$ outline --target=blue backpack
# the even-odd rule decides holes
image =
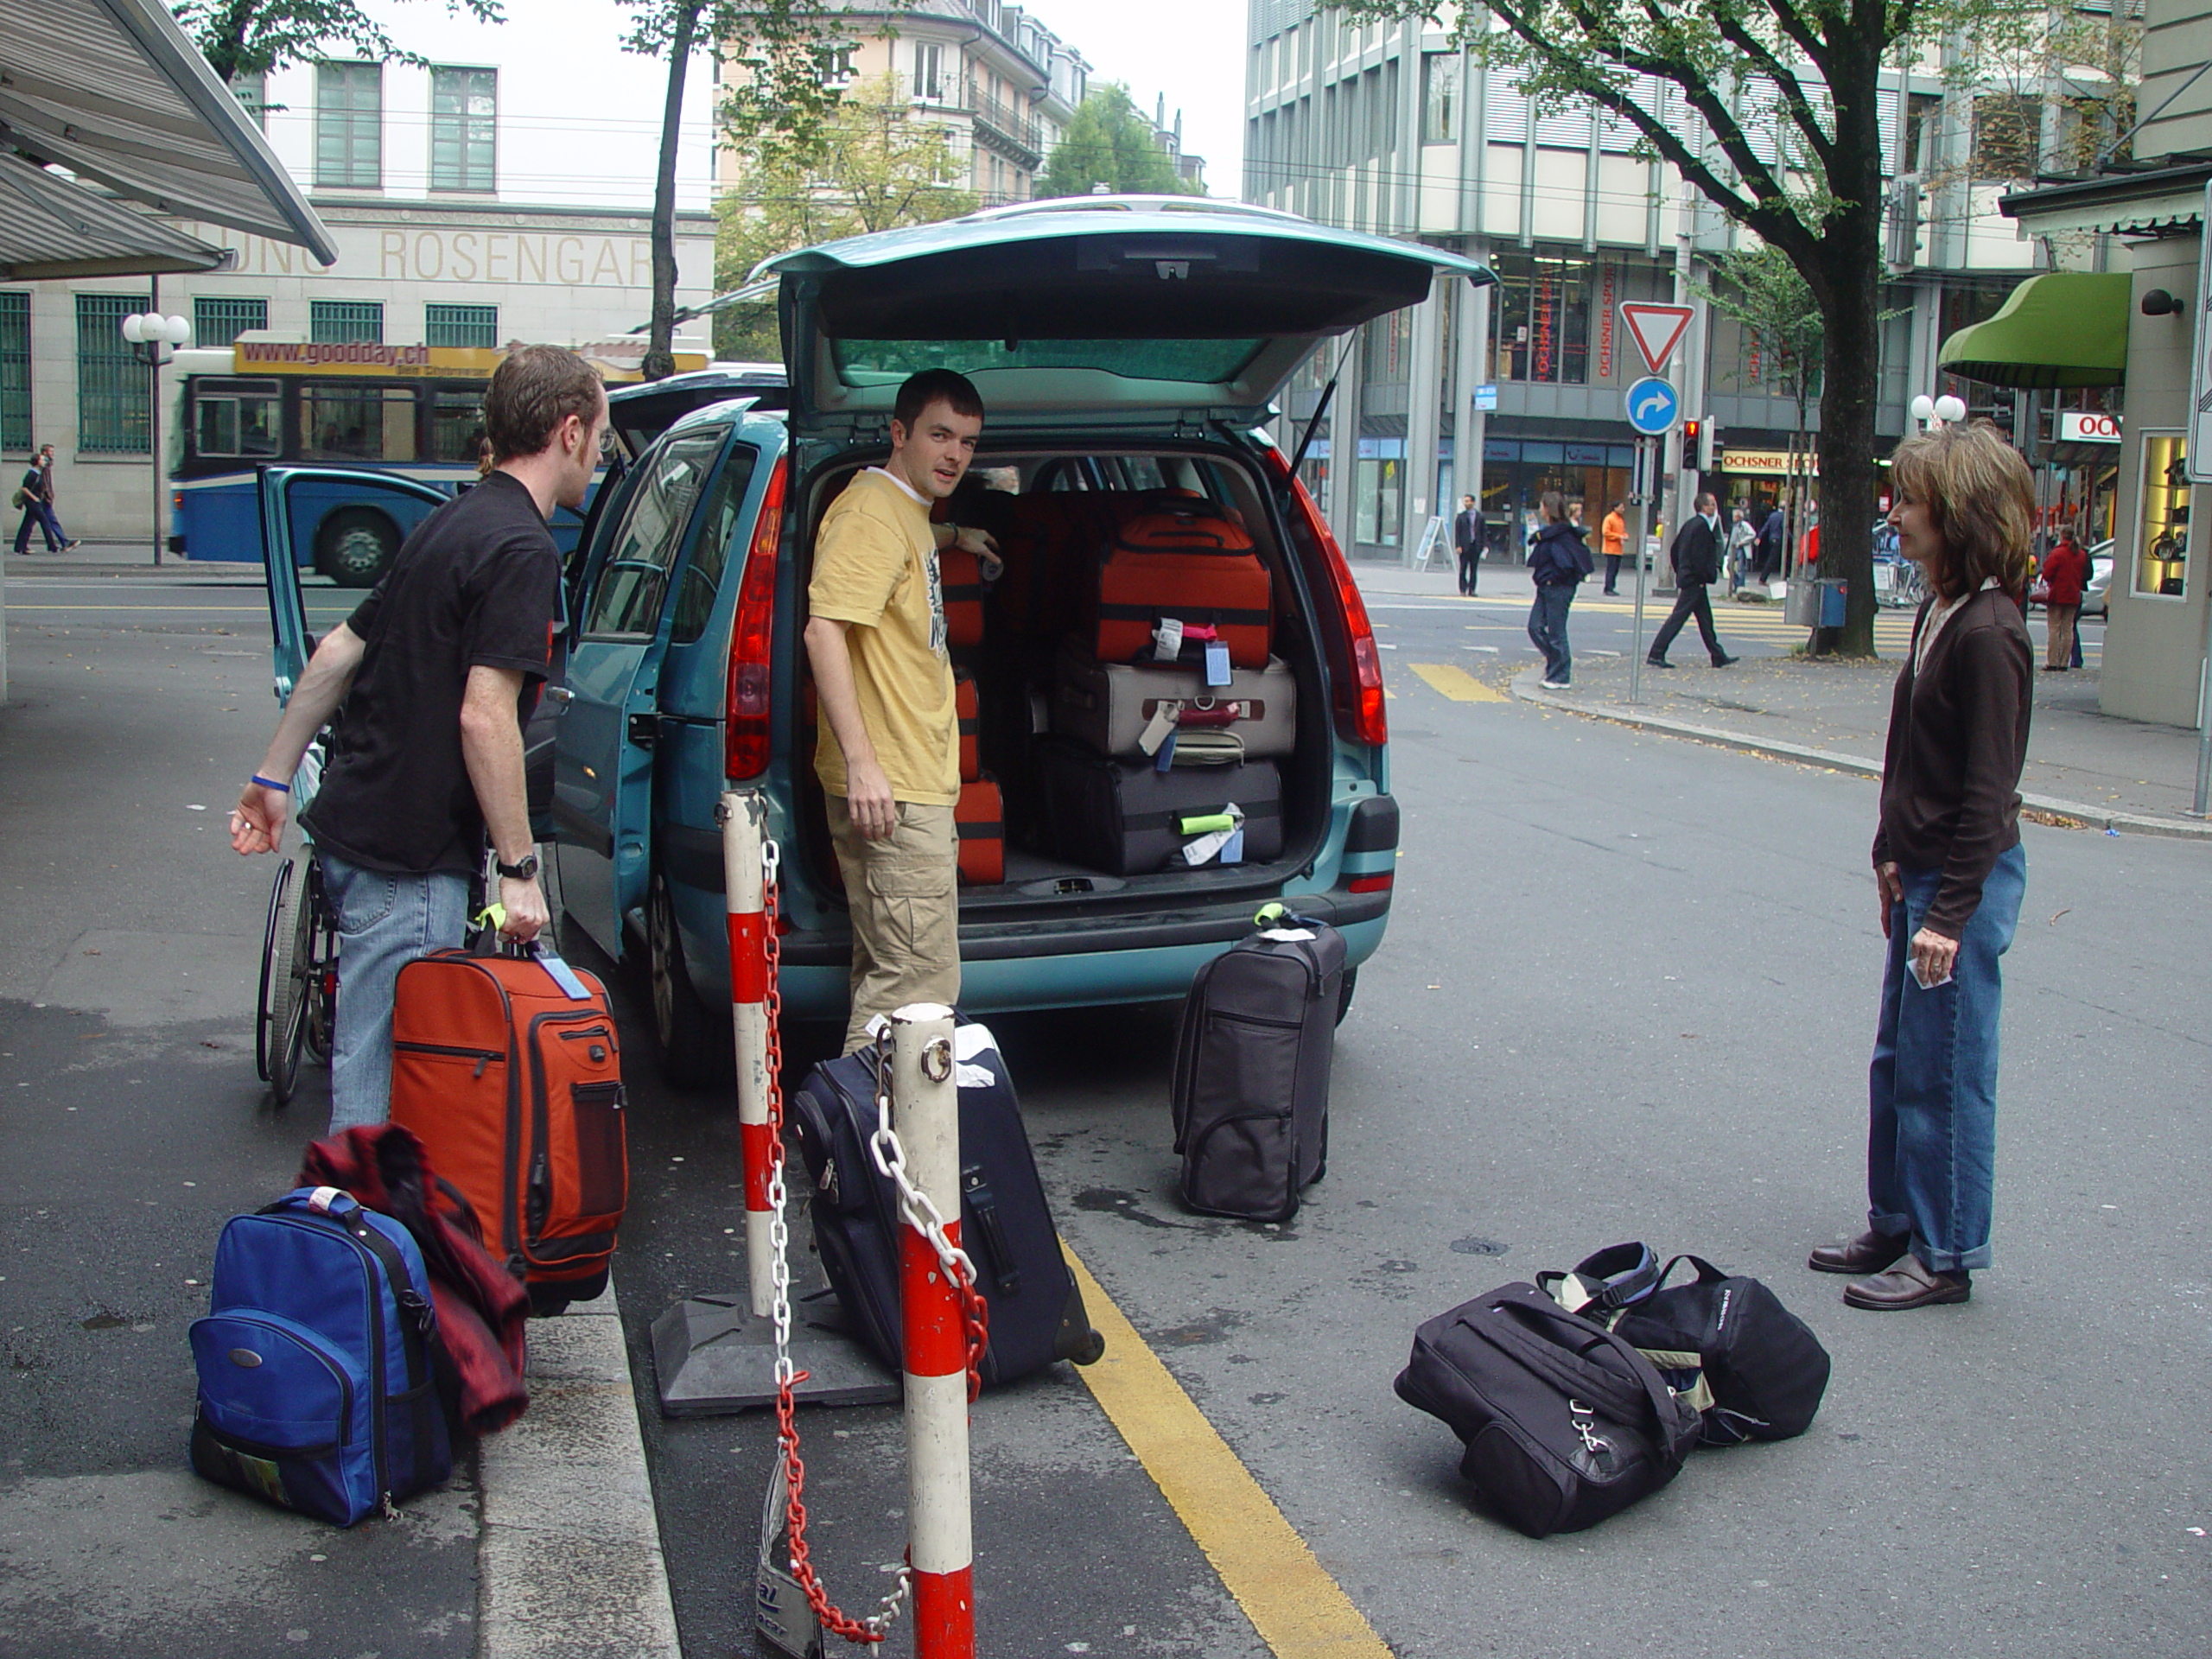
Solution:
[[[422,1255],[406,1229],[335,1187],[300,1187],[262,1211],[226,1222],[215,1254],[210,1313],[189,1328],[200,1389],[189,1453],[194,1469],[210,1480],[348,1527],[401,1497],[444,1481],[451,1468],[448,1429],[435,1391],[431,1358],[436,1321]]]

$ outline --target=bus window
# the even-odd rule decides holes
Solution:
[[[437,391],[435,394],[431,419],[431,461],[473,467],[478,460],[478,448],[484,424],[482,393],[475,391]]]
[[[304,385],[300,392],[300,454],[305,459],[407,462],[416,460],[416,396],[413,387],[353,387],[335,382]]]
[[[194,422],[192,430],[194,453],[207,457],[273,457],[278,453],[280,389],[276,382],[207,378],[194,383]]]

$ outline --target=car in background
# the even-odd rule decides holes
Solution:
[[[2081,609],[2081,617],[2108,620],[2108,589],[2115,565],[2114,542],[2109,538],[2089,548],[2091,575],[2085,587]]]

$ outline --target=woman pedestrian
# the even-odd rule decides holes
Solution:
[[[1594,562],[1584,540],[1586,528],[1570,521],[1566,500],[1560,492],[1548,491],[1541,497],[1541,524],[1530,538],[1528,567],[1535,587],[1535,600],[1528,625],[1529,636],[1545,658],[1544,688],[1553,690],[1567,689],[1571,682],[1572,659],[1567,633],[1567,616],[1578,583],[1594,570]]]
[[[2029,734],[2032,650],[2022,617],[2035,496],[2026,464],[1989,423],[1950,426],[1907,439],[1893,456],[1894,524],[1904,554],[1923,568],[1930,594],[1916,618],[1910,655],[1895,683],[1873,859],[1887,956],[1870,1078],[1868,1230],[1847,1243],[1813,1250],[1812,1268],[1855,1275],[1843,1299],[1855,1307],[1892,1311],[1969,1300],[1972,1270],[1989,1266],[2002,956],[2012,939],[2025,884],[2018,787]]]
[[[2044,557],[2039,579],[2043,586],[2048,629],[2048,646],[2044,672],[2065,672],[2075,656],[2078,620],[2083,592],[2090,573],[2089,559],[2069,525],[2060,527],[2056,543]]]
[[[1754,550],[1758,538],[1758,529],[1750,522],[1747,506],[1739,504],[1734,507],[1726,544],[1729,584],[1732,592],[1743,588],[1749,580]]]

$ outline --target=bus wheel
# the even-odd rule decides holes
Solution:
[[[366,588],[373,586],[387,568],[401,541],[395,525],[385,514],[371,509],[354,507],[333,512],[325,518],[315,535],[315,569],[341,587]]]

